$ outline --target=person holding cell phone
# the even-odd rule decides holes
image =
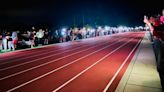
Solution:
[[[160,18],[161,23],[164,24],[164,10],[163,8],[162,15]]]
[[[149,20],[147,16],[144,16],[144,23],[146,23],[148,27],[149,27],[151,32],[153,36],[153,46],[156,58],[157,64],[157,70],[158,70],[161,81],[162,88],[164,89],[164,24],[162,23],[161,22],[161,18],[159,19],[154,16],[152,16]]]

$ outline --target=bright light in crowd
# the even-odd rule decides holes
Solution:
[[[111,29],[110,28],[109,26],[105,26],[105,30],[107,31]]]
[[[138,27],[141,29],[143,29],[143,27],[141,26]]]
[[[134,28],[132,27],[129,29],[134,30]]]
[[[91,31],[90,29],[91,33],[95,32],[95,29],[91,29]]]
[[[87,28],[87,31],[91,31],[91,28]]]
[[[147,26],[143,29],[148,30],[150,28]]]
[[[67,29],[66,28],[62,28],[62,31],[65,32],[66,32]]]
[[[32,30],[35,30],[35,27],[33,25]]]
[[[135,30],[138,30],[139,28],[140,27],[135,27]]]
[[[103,28],[100,26],[97,28],[100,30]]]
[[[119,26],[118,29],[118,30],[122,31],[120,30],[124,30],[124,27],[123,26]]]
[[[85,26],[84,28],[83,26],[83,30],[86,30]]]
[[[66,30],[66,28],[62,28],[61,33],[63,35],[67,34],[66,33],[67,28]]]

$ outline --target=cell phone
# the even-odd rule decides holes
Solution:
[[[147,17],[148,16],[144,15],[144,19],[147,19]]]

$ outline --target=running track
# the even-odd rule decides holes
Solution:
[[[12,92],[10,91],[17,92],[75,92],[114,92],[118,84],[130,62],[134,55],[137,48],[144,36],[144,32],[128,32],[126,33],[117,34],[110,36],[104,36],[77,41],[57,44],[40,48],[6,53],[0,55],[0,92],[7,92],[5,91]]]

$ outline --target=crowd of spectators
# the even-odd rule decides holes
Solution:
[[[152,16],[149,18],[146,16],[144,16],[144,23],[146,23],[146,24],[150,29],[150,36],[151,34],[150,40],[152,41],[155,54],[157,63],[157,69],[159,73],[161,79],[161,83],[163,90],[164,88],[164,10],[163,8],[162,15],[163,16],[155,15],[157,16]]]
[[[28,31],[5,31],[1,33],[0,34],[0,51],[4,52],[13,50],[18,49],[29,47],[33,48],[34,46],[43,45],[47,45],[48,43],[48,29],[42,30],[44,29],[39,29],[37,32],[33,26],[31,31],[26,30]]]
[[[111,27],[107,26],[103,27],[99,26],[100,27],[94,27],[96,28],[90,27],[72,28],[62,28],[58,30],[52,31],[51,31],[48,29],[43,29],[39,28],[37,29],[34,27],[31,28],[31,30],[23,31],[4,31],[0,33],[0,51],[3,52],[9,51],[17,49],[28,48],[32,48],[36,46],[48,45],[49,44],[65,42],[88,38],[100,36],[109,35],[117,33],[129,31],[141,29],[145,29],[142,26],[133,28],[134,27],[127,27],[123,26],[117,27]]]
[[[121,32],[129,31],[137,29],[136,30],[143,28],[144,27],[136,27],[136,28],[120,26],[121,27],[107,27],[109,26],[102,27],[101,26],[94,28],[90,27],[74,28],[62,28],[58,30],[52,31],[51,31],[48,29],[37,29],[34,27],[31,28],[31,30],[23,31],[4,31],[0,33],[0,51],[2,51],[4,52],[13,50],[18,49],[30,47],[32,48],[36,46],[40,46],[50,44],[62,42],[72,41],[76,40],[89,38],[98,36],[109,35]]]

